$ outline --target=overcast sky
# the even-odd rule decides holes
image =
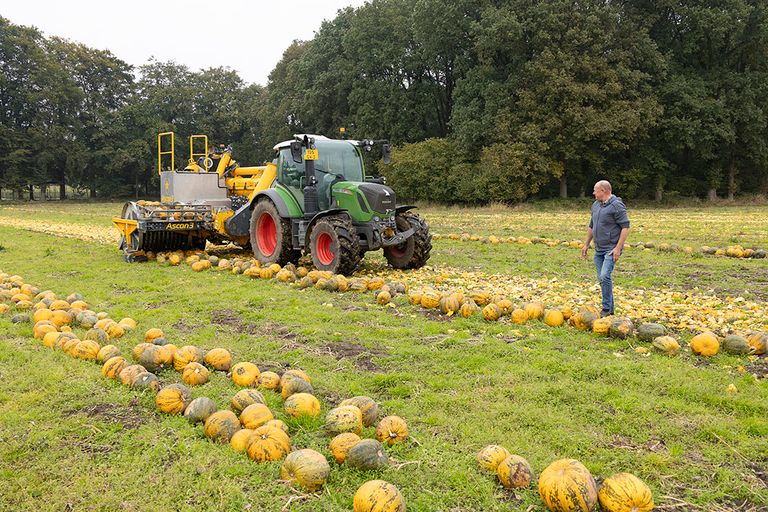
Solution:
[[[173,60],[194,70],[216,66],[227,66],[237,71],[247,83],[266,84],[268,75],[292,41],[311,39],[323,21],[333,19],[339,9],[349,6],[358,7],[364,4],[364,0],[214,0],[205,2],[198,0],[101,0],[3,0],[0,15],[15,24],[38,27],[46,36],[56,35],[99,49],[108,49],[117,57],[135,66],[146,63],[152,57],[161,61]]]

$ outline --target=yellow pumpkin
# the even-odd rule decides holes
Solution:
[[[246,452],[251,459],[258,462],[273,461],[279,460],[286,456],[290,451],[290,439],[286,433],[280,429],[274,427],[262,426],[254,430],[254,432],[247,441]]]
[[[594,320],[592,324],[592,331],[596,334],[604,336],[608,334],[612,321],[611,317],[606,317],[600,318]]]
[[[508,455],[499,465],[497,469],[497,475],[500,481],[505,488],[524,488],[529,486],[534,477],[533,471],[529,463],[522,457],[515,455]]]
[[[245,408],[241,413],[239,419],[244,428],[255,429],[265,424],[275,418],[268,406],[258,403],[253,403]]]
[[[206,384],[209,379],[209,372],[207,368],[199,363],[191,362],[184,369],[182,373],[182,379],[184,383],[194,386]]]
[[[544,312],[544,305],[540,302],[532,302],[525,305],[524,309],[528,314],[528,318],[533,320],[538,319],[542,317]]]
[[[182,414],[191,400],[191,395],[189,389],[185,386],[181,384],[171,384],[161,389],[156,396],[156,407],[161,411],[170,414]]]
[[[232,436],[229,443],[231,448],[237,452],[245,452],[247,446],[247,442],[249,438],[255,431],[251,429],[240,429]]]
[[[752,331],[747,336],[747,341],[749,345],[753,350],[753,354],[760,355],[765,354],[768,350],[768,335],[762,332],[756,331]]]
[[[405,501],[399,491],[394,485],[382,480],[373,480],[365,483],[359,487],[354,496],[353,501],[353,512],[406,512],[406,507]]]
[[[464,301],[459,309],[459,315],[465,318],[468,318],[475,314],[479,309],[476,303],[471,299]]]
[[[255,385],[260,375],[258,367],[254,364],[250,362],[242,362],[236,364],[232,369],[232,379],[235,384],[242,387],[251,387]]]
[[[321,407],[320,404],[316,397],[308,393],[294,393],[287,398],[284,403],[284,410],[290,417],[311,416],[319,416]]]
[[[428,309],[434,309],[438,307],[440,302],[441,296],[439,293],[433,290],[428,290],[423,293],[421,297],[421,307]]]
[[[554,327],[558,327],[563,325],[565,320],[564,316],[560,310],[552,309],[554,310],[547,310],[544,316],[544,323],[549,326]]]
[[[342,401],[339,406],[355,405],[362,413],[362,421],[364,428],[373,425],[376,421],[379,414],[379,408],[377,403],[371,398],[367,396],[356,396]]]
[[[363,428],[362,413],[359,408],[353,405],[346,405],[334,408],[327,413],[324,428],[326,432],[333,435],[348,432],[352,432],[357,434],[361,433]]]
[[[121,371],[129,365],[128,361],[124,358],[120,356],[114,356],[106,361],[102,367],[101,372],[104,377],[111,379],[116,379]]]
[[[706,331],[693,337],[689,344],[694,353],[703,356],[714,356],[720,351],[720,342],[716,335],[709,331]]]
[[[204,358],[205,364],[218,371],[229,371],[232,360],[231,354],[225,349],[221,348],[214,348],[207,353]]]
[[[118,379],[122,384],[127,385],[131,385],[136,376],[142,373],[146,372],[146,370],[143,366],[135,364],[126,366],[118,372]]]
[[[139,360],[144,351],[154,346],[153,344],[149,343],[139,343],[132,349],[132,353],[134,360]]]
[[[337,463],[343,464],[351,448],[361,440],[360,436],[351,432],[346,433],[343,433],[336,436],[330,442],[329,447],[332,454]]]
[[[525,309],[517,308],[512,311],[511,316],[511,321],[516,324],[523,324],[527,322],[528,318],[528,314]]]
[[[152,328],[147,330],[144,337],[145,342],[152,343],[156,339],[165,337],[163,331],[158,328]]]
[[[100,350],[96,358],[101,362],[105,362],[109,359],[116,356],[120,355],[120,350],[114,345],[104,345]]]
[[[330,473],[330,466],[324,456],[315,450],[309,449],[302,449],[290,453],[285,459],[281,467],[280,476],[281,480],[291,485],[297,484],[305,489],[309,491],[315,491],[321,488],[326,481]]]
[[[482,315],[485,320],[490,321],[495,321],[499,319],[501,315],[501,310],[496,304],[492,303],[485,306],[482,311]]]
[[[82,340],[75,346],[73,356],[79,359],[88,360],[96,360],[100,349],[101,349],[100,345],[96,342],[91,340]]]
[[[507,449],[499,445],[488,445],[478,452],[477,456],[476,456],[478,463],[483,470],[495,473],[497,470],[499,464],[510,455]]]
[[[654,507],[654,503],[652,493],[649,487],[641,480],[635,476],[629,473],[619,473],[604,480],[598,492],[598,497],[601,509],[607,512],[651,512]]]
[[[575,459],[562,459],[552,462],[539,476],[538,488],[541,499],[551,512],[588,512],[593,510],[598,500],[596,484],[588,469]]]
[[[175,370],[179,372],[183,371],[187,364],[192,362],[203,363],[204,352],[199,348],[195,346],[187,345],[176,350],[173,356],[173,365]]]
[[[312,394],[314,391],[312,385],[304,379],[295,376],[287,378],[284,376],[281,380],[280,386],[281,388],[281,395],[284,400],[286,400],[292,395],[297,393]]]
[[[678,355],[680,349],[680,345],[676,339],[670,336],[659,336],[653,340],[652,345],[656,350],[670,356]]]
[[[232,411],[226,410],[221,410],[215,412],[207,417],[204,423],[204,435],[214,441],[224,444],[230,443],[233,436],[241,429],[241,425],[239,419]]]
[[[281,420],[277,419],[272,419],[265,423],[265,426],[269,426],[283,430],[287,435],[289,432],[289,428],[287,424]]]
[[[280,377],[277,373],[269,371],[265,371],[260,374],[257,380],[259,386],[265,389],[276,390],[280,389]]]
[[[402,442],[409,438],[409,433],[407,423],[400,416],[387,416],[380,421],[376,429],[375,436],[381,443],[391,446],[394,444]]]

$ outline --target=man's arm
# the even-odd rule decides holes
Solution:
[[[584,243],[582,247],[581,256],[584,259],[586,259],[589,246],[593,238],[593,231],[592,227],[588,227],[587,231],[587,235]]]
[[[628,227],[622,228],[618,242],[615,248],[613,249],[612,254],[615,262],[617,262],[622,253],[624,244],[628,236],[629,229]]]

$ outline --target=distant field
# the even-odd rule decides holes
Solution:
[[[600,479],[624,470],[634,473],[652,487],[658,510],[768,511],[768,358],[721,354],[705,360],[684,349],[677,358],[635,351],[646,343],[600,337],[568,327],[550,328],[537,321],[521,325],[445,316],[410,305],[404,296],[396,296],[393,307],[375,305],[372,294],[336,293],[294,287],[213,270],[195,274],[187,265],[123,264],[109,219],[120,212],[121,203],[0,203],[0,273],[19,274],[28,282],[63,296],[79,291],[95,310],[138,320],[138,330],[113,341],[127,358],[148,327],[161,327],[173,344],[229,348],[235,361],[253,361],[263,370],[306,369],[323,407],[320,419],[298,421],[285,416],[279,394],[264,392],[273,412],[288,423],[294,448],[315,448],[331,461],[331,475],[322,493],[305,493],[279,482],[280,463],[260,464],[204,438],[201,427],[155,411],[153,393],[133,390],[102,377],[97,364],[76,360],[31,338],[31,325],[11,324],[8,313],[0,317],[0,510],[255,510],[350,511],[353,492],[365,481],[381,477],[399,487],[411,511],[545,511],[535,488],[511,492],[476,467],[475,453],[487,444],[500,444],[527,459],[538,474],[555,458],[578,458]],[[696,327],[768,329],[768,260],[749,260],[629,248],[615,273],[621,313],[640,320],[656,315],[681,323],[671,326],[684,346]],[[520,304],[538,298],[551,307],[590,305],[600,300],[591,263],[579,260],[577,248],[464,242],[444,238],[435,241],[429,269],[398,274],[384,267],[381,255],[367,255],[359,275],[403,280],[413,288],[432,286],[442,290],[488,288]],[[631,210],[631,242],[768,247],[768,206]],[[388,450],[391,467],[377,471],[358,471],[332,462],[326,437],[318,429],[326,412],[343,398],[362,394],[373,397],[386,413],[405,417],[415,440]],[[582,239],[588,206],[469,209],[420,208],[435,233]],[[226,375],[214,372],[209,383],[193,389],[193,396],[208,396],[224,409],[237,389]],[[168,369],[158,374],[164,383],[181,381],[178,373]]]

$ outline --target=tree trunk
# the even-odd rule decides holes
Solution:
[[[729,166],[728,181],[728,200],[733,201],[735,196],[736,186],[736,180],[737,168],[735,163],[732,159]]]
[[[96,197],[96,190],[95,186],[91,186],[89,195],[91,199],[95,199]]]
[[[567,175],[565,170],[564,170],[560,178],[560,198],[567,198],[568,196],[567,183]]]
[[[63,174],[59,185],[59,199],[61,200],[65,200],[66,198],[66,187],[65,178]]]
[[[29,201],[34,201],[34,187],[31,183],[30,185],[29,183],[28,188]]]
[[[713,201],[717,200],[717,189],[715,188],[710,188],[707,194],[707,198],[709,201]]]
[[[663,198],[663,190],[664,186],[662,180],[658,180],[657,185],[655,191],[655,201],[657,202],[661,202]]]

